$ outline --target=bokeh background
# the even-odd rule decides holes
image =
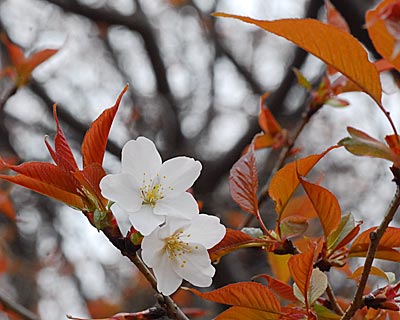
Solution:
[[[87,0],[1,0],[0,5],[0,29],[29,55],[45,48],[59,49],[58,53],[35,69],[32,81],[7,99],[13,83],[6,77],[0,78],[0,101],[5,101],[0,112],[0,155],[18,161],[51,161],[43,141],[45,133],[54,138],[55,126],[52,116],[52,103],[57,102],[60,121],[78,159],[80,142],[90,123],[107,107],[111,106],[126,83],[130,84],[112,128],[105,161],[107,172],[114,173],[119,171],[120,150],[126,141],[143,135],[155,141],[164,159],[179,155],[187,155],[200,160],[203,165],[202,175],[194,186],[194,194],[203,204],[203,211],[220,217],[227,226],[236,228],[247,218],[230,199],[228,182],[229,170],[258,131],[259,97],[266,92],[271,93],[266,103],[280,123],[291,132],[298,126],[309,97],[305,90],[298,86],[292,68],[299,68],[314,85],[318,85],[326,69],[321,62],[285,40],[238,21],[212,17],[210,13],[219,11],[266,19],[313,17],[324,20],[325,9],[321,0]],[[76,211],[54,201],[20,188],[1,183],[2,190],[9,190],[17,217],[16,224],[0,213],[0,295],[16,301],[39,315],[42,320],[64,319],[67,314],[79,317],[106,317],[118,312],[138,311],[154,305],[154,293],[132,264],[126,259]],[[313,176],[338,197],[343,213],[352,212],[358,220],[363,220],[365,228],[379,221],[394,192],[388,163],[383,160],[357,158],[342,150],[335,150],[319,164]],[[301,150],[295,157],[321,152],[347,135],[346,126],[352,125],[380,139],[391,132],[388,123],[369,97],[361,93],[348,93],[342,95],[351,105],[344,108],[325,107],[315,115],[296,143]],[[256,274],[270,272],[264,253],[257,250],[240,251],[222,259],[218,265],[214,285],[218,287],[234,281],[248,280]],[[331,1],[347,20],[353,33],[369,51],[372,61],[378,58],[363,27],[365,11],[375,5],[376,1],[338,1]],[[399,123],[398,92],[394,74],[382,74],[385,93],[383,101],[395,122]],[[265,183],[277,157],[277,151],[263,150],[257,153],[261,186]],[[203,308],[205,304],[186,292],[179,291],[174,297],[182,306]],[[261,208],[267,224],[273,228],[275,217],[272,205]],[[344,279],[335,285],[341,292],[350,293],[355,285]],[[1,45],[0,70],[10,64],[6,49]],[[211,312],[204,319],[211,318],[218,308],[207,305]],[[8,316],[0,311],[0,320],[7,320]],[[387,263],[387,270],[395,268]]]

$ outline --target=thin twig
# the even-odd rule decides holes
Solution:
[[[355,294],[353,300],[343,316],[340,320],[350,320],[358,309],[362,308],[362,302],[363,294],[368,278],[375,256],[380,241],[386,230],[393,218],[400,204],[400,187],[398,184],[397,187],[396,192],[390,205],[388,208],[384,218],[378,228],[370,233],[370,242],[362,274]]]
[[[345,313],[337,302],[335,295],[331,286],[329,282],[328,283],[328,287],[327,285],[326,291],[329,301],[331,304],[333,310],[339,315],[343,315]]]
[[[35,314],[21,305],[4,296],[0,293],[0,303],[4,308],[6,311],[9,310],[17,314],[22,317],[23,320],[39,320],[39,317]]]

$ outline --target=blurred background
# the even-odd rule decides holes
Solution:
[[[54,138],[55,125],[52,115],[52,103],[57,102],[60,122],[79,162],[79,148],[84,134],[91,122],[106,108],[113,105],[119,93],[127,82],[131,86],[124,98],[111,131],[104,167],[111,174],[119,171],[120,151],[125,142],[142,135],[154,140],[164,159],[179,155],[192,156],[203,163],[202,174],[194,186],[195,197],[203,203],[203,211],[220,217],[224,224],[233,228],[240,226],[247,217],[230,198],[228,182],[229,171],[256,133],[261,131],[257,121],[260,96],[267,91],[271,94],[265,102],[282,126],[293,132],[300,122],[309,97],[305,90],[298,86],[292,68],[299,68],[316,87],[326,71],[321,62],[283,39],[241,22],[211,16],[211,12],[222,11],[266,20],[310,17],[325,20],[325,8],[322,0],[84,0],[0,0],[0,29],[28,55],[44,49],[59,49],[57,53],[34,70],[32,80],[9,98],[13,83],[6,77],[0,78],[0,156],[17,161],[51,161],[43,140],[45,133]],[[118,312],[134,312],[154,305],[154,293],[132,264],[89,224],[81,213],[32,192],[1,182],[2,198],[13,200],[13,208],[7,207],[0,216],[0,295],[16,301],[39,315],[42,320],[64,319],[68,315],[84,318],[104,318]],[[356,158],[343,150],[334,150],[318,166],[313,175],[338,197],[343,213],[351,212],[368,227],[379,221],[394,192],[388,163],[383,160]],[[301,150],[295,157],[321,152],[347,135],[346,127],[352,125],[380,139],[391,132],[388,123],[369,97],[361,93],[346,93],[341,97],[351,102],[347,108],[334,108],[326,106],[315,115],[296,143]],[[214,287],[237,281],[248,280],[256,274],[270,272],[264,253],[257,250],[237,251],[218,263]],[[349,23],[352,32],[369,51],[372,61],[378,58],[363,27],[365,11],[374,6],[376,1],[337,1],[332,2]],[[391,74],[383,74],[384,103],[397,125],[399,120],[397,85]],[[278,155],[276,150],[257,151],[260,185],[264,185]],[[195,299],[191,294],[179,291],[174,297],[181,306],[204,307],[211,310],[205,320],[220,310]],[[275,214],[270,203],[261,210],[269,227],[274,228]],[[0,71],[11,63],[3,44],[0,50]],[[352,283],[344,280],[336,283],[342,292],[351,292]],[[15,319],[19,317],[0,313],[0,320]],[[16,224],[7,217],[13,209],[16,213]]]

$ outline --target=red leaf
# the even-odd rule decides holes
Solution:
[[[226,233],[223,239],[215,246],[208,250],[210,257],[211,261],[217,261],[223,256],[231,252],[242,248],[253,247],[267,247],[272,243],[262,238],[254,238],[247,234],[241,231],[227,228]]]
[[[307,182],[300,177],[298,177],[305,191],[312,203],[318,215],[326,238],[337,228],[340,222],[341,216],[341,212],[339,204],[335,196],[331,192],[324,188],[318,185],[311,183]]]
[[[195,289],[188,289],[203,299],[219,303],[258,310],[276,314],[280,314],[281,306],[278,300],[270,289],[259,283],[251,282],[242,282],[238,283],[234,283],[213,291],[203,293]]]
[[[275,209],[278,215],[278,223],[282,219],[282,215],[288,203],[298,186],[300,182],[297,175],[305,176],[312,169],[321,158],[325,156],[328,152],[337,146],[329,148],[321,154],[311,155],[307,157],[297,160],[286,165],[275,174],[271,180],[269,188],[269,194],[275,203]]]
[[[128,85],[126,85],[118,97],[116,102],[113,107],[105,110],[92,124],[90,128],[87,132],[82,143],[81,149],[83,160],[83,168],[91,164],[96,163],[102,165],[103,160],[109,133],[113,121],[123,96],[128,89]]]
[[[63,170],[68,173],[74,172],[79,170],[74,157],[71,149],[60,125],[59,122],[56,111],[56,103],[53,106],[53,113],[57,128],[57,132],[55,138],[55,152],[46,139],[45,141],[46,145],[54,162]]]
[[[284,19],[272,21],[267,21],[257,20],[246,17],[222,13],[216,13],[215,16],[227,17],[237,19],[247,23],[253,24],[265,30],[285,38],[312,54],[319,58],[339,71],[357,84],[378,103],[380,103],[382,91],[379,75],[374,65],[368,60],[368,56],[366,51],[358,41],[351,35],[337,28],[312,19]]]
[[[400,246],[400,228],[388,227],[380,241],[377,249],[376,258],[381,259],[398,262],[400,262],[400,254],[399,250]],[[367,253],[370,241],[370,233],[376,229],[376,227],[373,227],[361,233],[352,244],[349,253],[349,257],[365,257]]]
[[[316,247],[315,246],[311,246],[308,251],[302,253],[297,255],[295,255],[290,258],[288,263],[290,271],[294,281],[302,294],[305,298],[306,307],[308,310],[308,302],[307,300],[310,282],[311,277],[313,269],[314,259],[314,255]]]
[[[233,166],[230,172],[229,182],[231,195],[234,201],[244,210],[256,216],[258,215],[258,201],[257,197],[258,183],[258,175],[256,165],[256,161],[254,153],[254,147],[252,143],[246,154],[241,157]]]

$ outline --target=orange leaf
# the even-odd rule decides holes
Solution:
[[[307,300],[311,277],[313,269],[314,259],[314,255],[316,247],[314,246],[310,246],[309,250],[300,254],[292,256],[289,260],[288,265],[292,276],[294,281],[299,289],[301,293],[306,299],[305,303],[308,310],[308,302]]]
[[[381,269],[377,267],[373,266],[371,266],[371,269],[369,273],[370,275],[374,275],[380,277],[384,279],[389,283],[390,283],[390,278],[389,280],[388,274]],[[360,266],[348,277],[352,279],[356,279],[358,278],[362,275],[364,268],[363,266]]]
[[[281,220],[294,215],[298,215],[303,217],[309,219],[313,218],[317,216],[317,212],[316,212],[314,207],[309,198],[307,195],[302,195],[300,196],[292,197],[287,204],[282,214],[281,215]]]
[[[388,25],[392,22],[398,24],[398,10],[399,2],[396,0],[386,0],[380,2],[378,6],[366,13],[366,24],[370,38],[379,54],[392,64],[399,72],[400,68],[400,54],[394,54],[398,45],[400,39],[388,30]]]
[[[341,212],[339,204],[335,196],[331,192],[324,188],[318,185],[311,183],[307,182],[299,176],[299,179],[305,191],[312,203],[319,217],[325,236],[328,237],[338,226],[340,222],[341,218]]]
[[[265,100],[268,96],[268,94],[264,94],[260,99],[260,111],[258,119],[259,124],[264,133],[269,136],[274,137],[282,132],[282,129],[269,109],[265,105]]]
[[[95,163],[102,165],[108,137],[112,123],[113,121],[123,96],[128,89],[128,85],[126,85],[118,97],[116,102],[113,107],[105,110],[92,124],[90,128],[87,132],[82,143],[81,149],[83,160],[83,167]]]
[[[21,66],[21,71],[20,69],[21,74],[28,78],[30,77],[30,75],[35,68],[58,52],[58,50],[52,49],[45,49],[34,54],[27,59],[26,58],[26,63]]]
[[[23,50],[19,47],[11,42],[8,38],[4,32],[1,35],[1,41],[3,42],[7,49],[12,65],[15,66],[20,65],[25,59]]]
[[[380,241],[377,249],[376,258],[381,259],[398,262],[400,262],[400,252],[395,248],[400,248],[400,228],[388,227]],[[349,252],[349,257],[362,257],[366,256],[368,249],[370,241],[370,233],[376,229],[376,227],[372,227],[359,235],[352,245]]]
[[[269,194],[275,203],[275,209],[278,214],[278,225],[282,218],[282,214],[284,211],[288,203],[298,186],[300,182],[297,173],[303,176],[307,175],[309,171],[313,168],[320,159],[325,156],[328,152],[337,147],[336,146],[329,148],[321,154],[311,155],[301,159],[297,160],[286,165],[275,174],[271,181],[269,188]]]
[[[257,197],[258,183],[258,175],[256,165],[256,161],[254,153],[254,147],[252,143],[246,154],[245,154],[235,163],[230,171],[229,183],[231,196],[236,203],[244,210],[256,216],[258,215],[258,201]]]
[[[290,254],[283,255],[279,255],[272,252],[267,252],[267,259],[272,271],[273,276],[282,282],[287,283],[288,283],[291,278],[290,272],[288,266],[288,261],[291,256]]]
[[[223,239],[216,245],[208,250],[210,257],[211,261],[217,261],[223,256],[231,252],[242,248],[253,247],[264,247],[270,245],[271,243],[264,239],[260,238],[254,238],[247,234],[241,231],[227,228],[226,233]]]
[[[281,306],[278,300],[270,289],[259,283],[251,282],[241,282],[228,285],[210,292],[203,293],[195,289],[188,289],[203,299],[219,303],[268,312],[268,313],[279,314],[281,309]]]
[[[214,319],[217,320],[258,320],[275,319],[279,319],[279,316],[275,314],[270,314],[272,313],[247,308],[239,307],[235,306],[230,308],[219,315]]]
[[[351,35],[330,25],[325,24],[317,20],[309,19],[286,19],[271,21],[267,21],[257,20],[246,17],[222,13],[216,13],[215,16],[227,17],[237,19],[247,23],[253,24],[267,31],[283,37],[319,58],[339,71],[357,84],[378,103],[380,103],[382,91],[379,75],[376,68],[368,59],[367,53],[360,43]]]

